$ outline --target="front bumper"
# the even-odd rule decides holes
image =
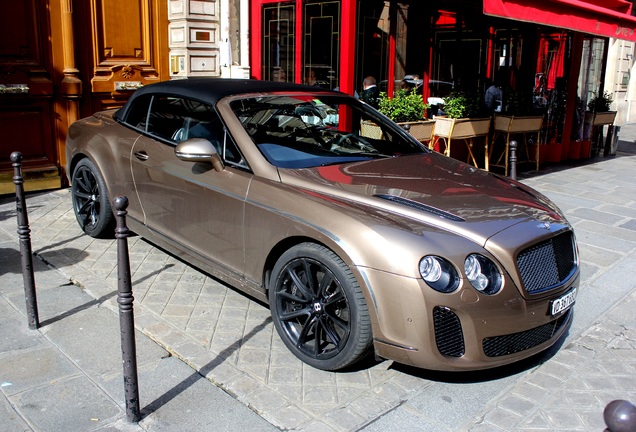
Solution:
[[[366,268],[359,270],[362,278],[372,289],[369,293],[369,305],[373,304],[376,314],[373,327],[375,348],[377,356],[418,367],[437,370],[475,370],[495,367],[519,361],[542,351],[555,343],[566,331],[572,319],[572,307],[553,316],[549,312],[551,301],[579,286],[579,270],[563,285],[546,293],[540,298],[527,299],[522,297],[510,277],[505,277],[504,288],[495,295],[483,295],[474,290],[468,281],[464,280],[456,292],[449,294],[436,292],[420,279],[415,279]]]

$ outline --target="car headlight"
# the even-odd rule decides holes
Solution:
[[[449,293],[456,290],[459,285],[459,278],[456,270],[450,263],[441,257],[433,256],[427,256],[420,259],[419,267],[420,275],[428,285],[437,291],[444,293]]]
[[[484,256],[476,254],[471,254],[465,259],[464,270],[467,278],[475,289],[486,294],[495,294],[501,289],[502,283],[502,276],[497,267],[491,260]]]

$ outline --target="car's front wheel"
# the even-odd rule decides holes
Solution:
[[[277,262],[272,273],[269,294],[271,312],[275,326],[285,345],[302,361],[314,367],[325,370],[338,370],[354,364],[367,355],[372,342],[372,335],[369,311],[360,287],[354,276],[346,264],[332,251],[320,245],[309,243],[302,243],[286,251]]]
[[[83,159],[78,163],[73,172],[71,184],[73,208],[77,220],[80,226],[85,233],[92,237],[99,238],[114,238],[115,221],[105,184],[103,179],[91,160],[87,159]]]

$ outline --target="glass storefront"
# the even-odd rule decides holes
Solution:
[[[569,30],[484,15],[481,2],[424,2],[412,0],[335,0],[331,1],[301,0],[255,0],[254,5],[261,12],[256,14],[258,27],[252,36],[259,39],[251,44],[261,70],[254,70],[255,78],[311,84],[331,89],[345,87],[360,92],[364,77],[374,76],[380,89],[388,94],[408,83],[424,96],[429,103],[443,105],[443,98],[453,92],[462,91],[483,96],[490,83],[498,83],[504,91],[501,109],[510,108],[513,98],[527,97],[528,108],[536,114],[551,113],[545,124],[550,128],[543,142],[570,138],[563,131],[572,127],[572,136],[577,137],[576,110],[601,90],[603,63],[607,51],[605,38],[589,37]],[[579,74],[578,54],[583,46]],[[348,40],[352,49],[345,49]]]

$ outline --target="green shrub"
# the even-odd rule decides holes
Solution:
[[[458,118],[477,117],[484,114],[483,111],[483,105],[481,97],[477,95],[460,92],[455,92],[444,98],[444,111],[449,118]]]
[[[385,92],[380,93],[379,106],[378,110],[395,122],[405,122],[423,120],[425,117],[425,111],[430,106],[424,103],[422,95],[417,94],[415,90],[408,92],[405,90],[401,89],[396,91],[394,98],[389,98]]]
[[[506,114],[517,116],[530,116],[538,114],[536,108],[535,110],[532,91],[508,91],[509,97],[506,98],[506,104],[504,112]]]
[[[605,90],[602,95],[597,95],[597,93],[594,93],[594,97],[591,98],[588,103],[588,109],[593,112],[605,112],[610,111],[610,106],[613,101],[613,97],[611,93]]]

